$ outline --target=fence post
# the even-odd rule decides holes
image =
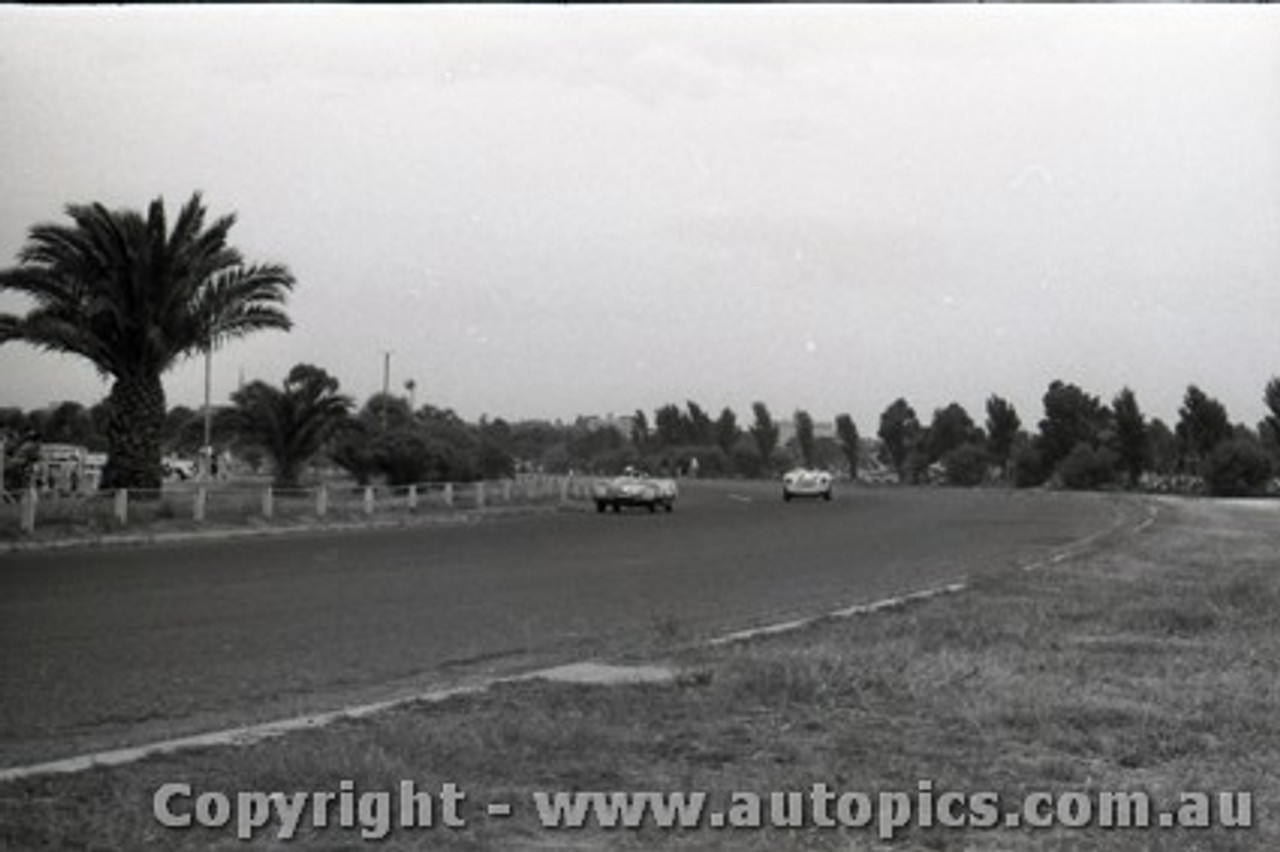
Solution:
[[[510,480],[503,480],[503,503],[510,503],[512,498],[512,485]]]
[[[454,507],[454,490],[453,483],[449,483],[445,483],[443,491],[444,502],[447,507]]]
[[[194,499],[193,516],[194,521],[198,523],[204,523],[206,516],[206,508],[207,493],[204,485],[201,485],[196,488]]]
[[[273,517],[274,504],[273,497],[273,488],[270,486],[266,486],[263,492],[262,501],[262,513],[265,519],[270,519]]]
[[[372,486],[366,486],[364,490],[363,501],[364,499],[364,513],[367,515],[373,515],[375,506],[374,497],[374,491]]]
[[[321,484],[317,487],[316,498],[316,514],[318,518],[322,518],[326,516],[328,507],[328,495],[326,485]]]
[[[409,486],[407,501],[407,506],[410,511],[416,511],[418,503],[418,494],[416,484],[414,484]]]
[[[31,534],[35,531],[36,512],[38,500],[38,494],[33,484],[23,492],[21,499],[21,528],[23,533]]]
[[[476,508],[484,508],[486,500],[485,489],[485,484],[483,480],[476,483]]]
[[[121,488],[116,490],[114,497],[114,515],[119,524],[123,525],[127,524],[128,514],[128,488]]]
[[[559,501],[562,505],[568,502],[570,481],[568,477],[560,479],[559,497]]]

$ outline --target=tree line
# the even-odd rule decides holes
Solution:
[[[468,422],[449,409],[426,404],[414,410],[406,398],[375,393],[359,408],[327,370],[299,363],[276,385],[262,380],[245,384],[211,414],[212,442],[288,488],[337,468],[362,485],[376,481],[392,484],[504,478],[523,470],[610,475],[632,465],[671,475],[693,470],[707,477],[768,477],[794,466],[819,467],[862,478],[885,472],[898,482],[970,486],[1000,483],[1016,487],[1056,486],[1071,489],[1140,488],[1236,495],[1264,493],[1280,465],[1280,376],[1269,381],[1262,396],[1270,414],[1254,427],[1232,423],[1223,404],[1193,385],[1187,388],[1174,427],[1144,415],[1132,390],[1124,388],[1108,404],[1074,384],[1054,380],[1047,388],[1035,432],[1028,431],[1014,405],[996,394],[988,398],[981,426],[958,402],[934,410],[926,425],[905,398],[896,399],[882,411],[875,436],[863,438],[849,413],[839,413],[821,435],[809,411],[795,410],[785,442],[783,426],[762,400],[751,404],[751,417],[743,423],[729,406],[714,415],[693,400],[609,420],[582,416],[572,422],[490,419]],[[73,401],[31,412],[0,408],[0,434],[7,438],[11,486],[31,463],[33,442],[63,442],[103,451],[109,447],[112,396],[89,408]],[[204,413],[179,405],[167,411],[159,435],[162,453],[194,458],[204,445]]]
[[[993,481],[1024,487],[1052,483],[1069,488],[1140,487],[1152,483],[1219,494],[1255,494],[1267,488],[1280,456],[1280,379],[1272,379],[1263,393],[1270,415],[1255,427],[1230,422],[1224,407],[1195,386],[1188,387],[1175,428],[1144,416],[1132,391],[1124,389],[1107,404],[1073,384],[1054,380],[1043,397],[1043,416],[1032,433],[1011,404],[997,395],[988,399],[982,427],[956,402],[935,411],[926,426],[905,398],[895,400],[882,412],[874,438],[863,439],[849,414],[837,414],[831,434],[821,434],[808,411],[793,412],[789,441],[764,402],[754,402],[748,422],[727,407],[715,416],[692,400],[633,413],[622,430],[583,417],[571,424],[496,419],[467,423],[447,408],[418,407],[386,393],[373,396],[358,409],[326,370],[300,363],[278,385],[257,380],[238,390],[214,419],[216,442],[271,468],[278,484],[295,485],[316,460],[342,468],[358,482],[458,481],[508,475],[519,466],[606,473],[637,463],[674,473],[697,461],[699,471],[711,476],[768,476],[793,463],[877,474],[881,465],[900,481],[973,485]],[[101,486],[154,489],[162,485],[164,452],[189,453],[203,444],[203,424],[190,409],[167,407],[162,376],[178,362],[254,332],[292,327],[283,305],[296,283],[286,265],[248,262],[228,241],[235,215],[208,220],[200,194],[194,193],[170,224],[161,198],[152,201],[145,213],[93,203],[66,206],[70,222],[33,225],[13,267],[0,271],[0,292],[19,293],[34,303],[25,314],[0,313],[0,344],[14,341],[84,358],[112,383],[107,398],[89,409],[70,402],[43,412],[0,411],[0,424],[19,471],[35,440],[72,443],[107,451]]]
[[[1218,495],[1245,495],[1265,492],[1280,464],[1280,378],[1272,378],[1262,394],[1269,413],[1256,427],[1231,422],[1224,405],[1193,384],[1187,388],[1173,428],[1159,418],[1146,418],[1132,390],[1124,387],[1108,404],[1074,384],[1055,379],[1042,397],[1043,414],[1034,433],[1024,428],[1015,406],[996,394],[987,399],[985,427],[977,426],[962,406],[955,403],[934,411],[929,425],[923,425],[906,399],[895,400],[880,417],[881,456],[904,482],[918,482],[930,477],[961,486],[993,480],[1024,488],[1049,484],[1071,489],[1138,488],[1179,491],[1202,491]]]

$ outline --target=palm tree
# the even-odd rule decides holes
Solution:
[[[227,412],[228,425],[234,429],[240,441],[261,448],[273,461],[276,485],[280,487],[296,487],[302,467],[314,457],[345,420],[352,404],[348,397],[338,394],[338,381],[321,368],[300,363],[291,370],[281,390],[261,381],[254,381],[232,395],[234,407]]]
[[[65,209],[74,225],[42,224],[34,226],[18,256],[19,265],[0,272],[0,290],[24,293],[36,302],[26,315],[0,314],[0,344],[17,339],[46,350],[80,355],[90,361],[104,378],[111,377],[107,431],[109,454],[102,481],[104,487],[158,488],[161,483],[161,446],[166,405],[161,375],[183,358],[260,329],[290,329],[290,320],[280,307],[295,281],[285,266],[273,264],[246,265],[238,251],[226,243],[235,215],[223,216],[205,229],[205,208],[196,192],[181,210],[171,231],[167,231],[163,199],[153,200],[145,217],[133,210],[107,210],[102,204],[70,205]]]

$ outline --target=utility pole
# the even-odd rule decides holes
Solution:
[[[211,434],[211,375],[212,367],[211,350],[211,341],[206,343],[205,356],[204,387],[203,437],[202,455],[200,465],[200,481],[206,481],[210,478],[212,459]]]
[[[389,400],[389,380],[391,351],[387,349],[384,353],[382,401],[381,410],[381,428],[385,432],[387,428],[387,411]]]

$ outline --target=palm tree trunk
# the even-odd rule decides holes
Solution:
[[[120,377],[114,382],[107,401],[109,409],[107,435],[109,452],[102,479],[102,488],[158,489],[162,486],[161,441],[166,406],[163,386],[158,375]]]
[[[286,454],[280,454],[273,459],[275,467],[274,486],[283,489],[293,489],[298,487],[301,465],[300,461]]]

